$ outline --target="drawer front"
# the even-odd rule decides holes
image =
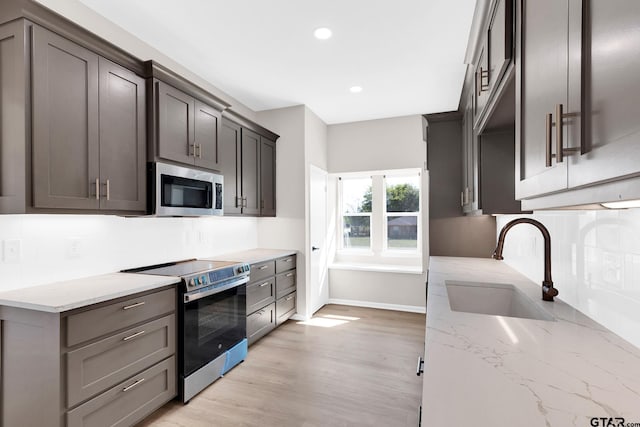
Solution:
[[[247,285],[247,293],[246,297],[247,307],[247,314],[252,313],[268,304],[269,304],[275,301],[275,277],[270,277],[270,278]]]
[[[252,264],[250,267],[250,281],[253,282],[275,275],[275,261],[269,261],[267,262]]]
[[[72,315],[67,318],[67,346],[69,347],[136,324],[157,316],[175,311],[176,303],[176,290],[172,288],[159,292],[129,299],[121,302]]]
[[[281,298],[276,301],[276,326],[284,322],[290,318],[294,314],[296,310],[296,292],[293,293]]]
[[[67,406],[71,407],[113,386],[137,373],[174,354],[176,339],[175,331],[176,319],[174,314],[150,322],[96,342],[68,353],[66,358],[67,368]]]
[[[291,255],[286,257],[280,258],[276,260],[276,274],[286,271],[291,270],[296,268],[296,255]]]
[[[288,294],[296,290],[296,269],[276,276],[276,299],[279,299]]]
[[[117,426],[132,426],[176,396],[176,365],[175,356],[161,362],[121,383],[102,394],[67,413],[67,427]]]
[[[255,312],[247,317],[247,331],[248,345],[252,344],[275,328],[275,303],[273,303],[268,306]]]

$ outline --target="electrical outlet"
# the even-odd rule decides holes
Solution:
[[[82,245],[80,238],[67,238],[66,243],[66,252],[67,258],[72,259],[76,259],[81,257]]]
[[[12,240],[3,240],[3,261],[7,263],[18,263],[21,259],[21,240],[17,239]]]

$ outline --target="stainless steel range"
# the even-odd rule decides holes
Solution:
[[[235,262],[191,260],[127,270],[135,273],[167,276],[179,276],[182,280],[178,303],[179,319],[179,377],[180,397],[185,403],[232,368],[245,359],[247,351],[246,326],[246,284],[249,280],[250,268],[248,264]]]

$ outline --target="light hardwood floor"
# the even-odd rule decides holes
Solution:
[[[386,427],[417,426],[423,377],[417,377],[415,372],[417,359],[424,352],[425,314],[419,314],[335,305],[327,305],[313,315],[316,322],[347,322],[331,327],[306,325],[290,320],[251,347],[247,359],[185,405],[172,401],[139,425],[160,427],[241,426],[289,427],[344,426],[382,426]]]

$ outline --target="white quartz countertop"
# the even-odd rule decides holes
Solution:
[[[268,260],[287,256],[296,254],[297,251],[293,250],[272,249],[262,248],[253,249],[239,252],[224,254],[208,258],[204,258],[205,260],[226,261],[233,261],[249,263],[249,264],[262,262]]]
[[[177,283],[180,279],[176,277],[147,275],[130,273],[114,273],[65,281],[44,285],[2,292],[0,294],[0,306],[15,307],[47,312],[59,313],[101,302],[150,290]]]
[[[429,266],[422,418],[422,426],[533,426],[592,426],[590,419],[623,417],[625,423],[640,423],[640,350],[563,302],[561,283],[555,283],[560,293],[555,302],[541,301],[541,286],[532,282],[502,262],[491,259],[432,257]],[[447,280],[502,283],[512,284],[554,317],[554,322],[451,311],[445,284]],[[623,425],[614,419],[610,425]]]

